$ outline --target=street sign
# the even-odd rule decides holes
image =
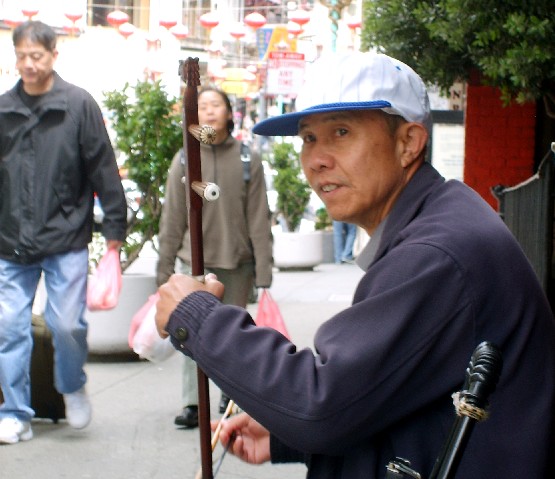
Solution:
[[[295,52],[279,52],[273,51],[268,53],[267,72],[267,88],[266,93],[272,95],[296,95],[299,91],[304,80],[305,63],[304,54]]]

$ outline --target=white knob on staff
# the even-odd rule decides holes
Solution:
[[[196,182],[196,181],[191,184],[191,188],[200,196],[208,201],[213,201],[218,199],[220,194],[219,187],[215,183],[205,182]]]

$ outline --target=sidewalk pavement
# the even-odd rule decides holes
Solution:
[[[179,429],[173,425],[174,416],[180,411],[181,377],[181,356],[177,352],[169,360],[159,364],[110,358],[91,358],[85,367],[88,377],[87,387],[93,406],[93,421],[84,431],[73,430],[64,420],[55,425],[51,421],[34,420],[33,424],[34,440],[8,446],[0,446],[0,477],[14,479],[44,478],[143,479],[193,479],[200,466],[200,450],[198,429],[191,430]],[[275,271],[271,294],[278,303],[292,339],[299,348],[311,347],[314,331],[322,322],[349,305],[356,285],[363,272],[355,265],[322,264],[310,271]],[[231,455],[227,455],[217,475],[217,479],[280,479],[284,478],[299,479],[305,477],[306,468],[298,464],[252,466],[241,462]],[[218,418],[219,390],[211,383],[210,390],[212,417]],[[222,452],[219,444],[214,454],[215,463]],[[248,307],[252,314],[256,312],[255,304]]]

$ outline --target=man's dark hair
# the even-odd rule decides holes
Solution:
[[[214,92],[218,94],[223,100],[226,106],[227,111],[233,115],[233,112],[231,102],[229,98],[225,92],[219,89],[214,87],[209,86],[203,88],[197,93],[199,97],[202,93],[209,92]],[[234,123],[233,119],[229,119],[227,123],[227,127],[228,133],[232,133],[234,129]]]
[[[38,21],[27,21],[16,27],[13,32],[12,38],[14,47],[16,47],[23,39],[27,39],[34,43],[40,43],[48,52],[54,52],[55,48],[56,48],[57,38],[55,31],[49,26],[42,22]]]
[[[397,130],[402,124],[408,122],[404,118],[399,115],[390,114],[385,112],[384,113],[384,117],[389,128],[391,134],[395,134]]]

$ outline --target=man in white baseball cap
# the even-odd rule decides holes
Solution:
[[[254,132],[266,135],[299,135],[303,144],[300,157],[304,173],[334,219],[359,225],[372,237],[356,262],[365,272],[353,296],[353,305],[323,323],[314,337],[314,350],[297,350],[294,344],[275,330],[257,327],[246,311],[220,303],[224,286],[210,275],[203,284],[189,277],[174,276],[161,288],[156,319],[161,336],[169,335],[176,349],[191,357],[214,382],[246,412],[225,421],[219,438],[236,455],[249,463],[304,461],[307,465],[309,479],[384,479],[388,462],[397,457],[405,458],[422,477],[429,478],[455,418],[451,395],[463,387],[464,374],[474,348],[485,341],[495,344],[503,356],[503,371],[491,399],[490,418],[474,428],[455,478],[554,478],[555,328],[550,307],[529,262],[497,213],[472,190],[459,181],[446,181],[424,158],[430,131],[430,112],[425,86],[413,69],[389,57],[365,52],[321,59],[307,80],[297,102],[298,111],[260,122]],[[395,477],[418,477],[393,473]]]

